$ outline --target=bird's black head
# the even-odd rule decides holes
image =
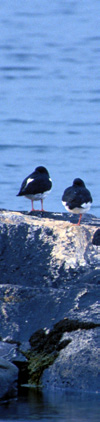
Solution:
[[[78,178],[76,178],[75,180],[74,178],[73,185],[74,186],[85,187],[85,184],[82,179]]]
[[[35,170],[35,172],[42,174],[46,174],[49,175],[49,174],[47,170],[44,166],[38,166]]]

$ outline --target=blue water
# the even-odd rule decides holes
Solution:
[[[39,165],[45,165],[49,171],[53,182],[53,188],[50,194],[45,198],[45,210],[61,212],[65,211],[61,202],[61,198],[65,188],[72,184],[74,177],[81,177],[85,182],[93,197],[93,204],[90,212],[100,217],[100,210],[99,167],[100,145],[100,2],[96,0],[79,1],[66,0],[41,0],[27,0],[9,0],[0,2],[1,33],[0,38],[0,158],[1,162],[0,181],[0,207],[15,210],[31,210],[30,200],[16,197],[23,179],[27,176]],[[36,209],[40,204],[36,203]]]
[[[61,202],[61,198],[65,188],[70,185],[75,177],[81,177],[85,182],[93,197],[93,204],[90,212],[98,217],[100,213],[99,167],[100,147],[100,2],[96,0],[49,0],[27,0],[9,0],[0,2],[0,124],[0,161],[1,165],[0,178],[0,208],[15,210],[30,210],[32,204],[25,198],[16,197],[23,179],[28,175],[39,165],[45,165],[48,169],[53,182],[53,189],[45,200],[45,210],[61,212],[65,211]],[[90,398],[83,395],[82,399],[78,394],[76,398],[69,394],[66,398],[62,397],[60,401],[58,395],[50,396],[43,395],[41,399],[39,395],[32,396],[32,392],[26,396],[1,407],[2,411],[1,415],[2,419],[16,420],[53,421],[58,420],[62,422],[98,422],[98,401],[96,397]]]
[[[8,420],[9,422],[20,421],[26,422],[30,421],[39,422],[42,420],[44,422],[53,422],[57,421],[62,422],[99,422],[100,418],[100,404],[99,406],[100,401],[100,397],[87,394],[81,394],[53,392],[51,393],[44,393],[36,391],[30,390],[28,394],[24,392],[24,396],[20,397],[19,401],[14,401],[9,404],[3,405],[1,407],[1,411],[0,415],[1,415],[0,421],[4,421]]]

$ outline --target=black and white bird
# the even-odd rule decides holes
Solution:
[[[44,211],[43,206],[43,201],[46,192],[50,191],[50,190],[52,186],[52,182],[48,172],[46,168],[42,166],[40,166],[36,168],[33,173],[32,173],[27,177],[24,180],[22,184],[19,193],[18,192],[17,196],[24,196],[29,199],[31,200],[32,206],[32,210],[30,211],[34,211],[34,201],[40,200],[41,202],[41,211]]]
[[[62,197],[62,202],[65,207],[67,211],[77,214],[80,214],[79,219],[77,224],[80,225],[81,218],[83,213],[87,212],[90,208],[92,202],[92,198],[90,193],[88,189],[86,187],[84,182],[80,178],[76,178],[73,182],[73,185],[69,187],[66,189],[65,190]]]
[[[100,247],[100,229],[97,229],[93,236],[92,243],[94,245]]]

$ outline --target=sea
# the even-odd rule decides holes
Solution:
[[[87,393],[81,394],[83,393],[66,392],[68,393],[58,391],[56,392],[49,392],[37,391],[30,389],[21,393],[18,400],[13,400],[0,406],[0,421],[2,422],[6,421],[13,422],[47,422],[100,422],[100,396]]]
[[[28,199],[16,196],[25,177],[32,173],[37,166],[42,165],[48,169],[52,182],[52,191],[45,197],[44,206],[46,211],[61,213],[65,212],[62,202],[62,196],[65,189],[72,184],[76,177],[82,178],[90,191],[93,199],[90,213],[98,217],[100,216],[100,176],[99,172],[100,152],[100,2],[96,0],[13,0],[3,0],[0,4],[0,166],[0,208],[9,210],[30,212],[31,204]],[[18,399],[8,406],[2,406],[2,420],[24,420],[44,421],[93,422],[98,422],[98,401],[96,397],[92,399],[88,396],[75,398],[71,393],[59,401],[59,395],[42,395],[42,398],[31,391]],[[36,201],[35,208],[39,208],[40,204]]]

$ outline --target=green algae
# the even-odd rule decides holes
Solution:
[[[38,386],[39,384],[40,386],[40,379],[44,370],[54,363],[54,361],[57,357],[58,356],[58,352],[54,352],[54,353],[47,354],[43,352],[39,353],[33,353],[27,352],[29,353],[25,354],[27,358],[28,362],[28,371],[29,375],[28,384],[34,384]]]

